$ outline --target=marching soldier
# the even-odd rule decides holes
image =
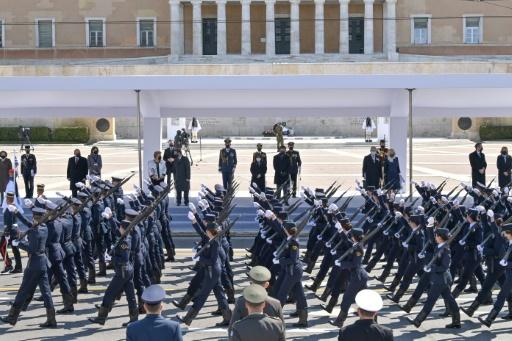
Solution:
[[[37,172],[37,163],[35,155],[30,153],[30,145],[25,145],[25,154],[21,155],[21,171],[25,184],[25,188],[26,198],[32,198],[34,191],[34,178]]]
[[[294,199],[296,197],[297,183],[297,177],[300,176],[302,163],[299,152],[294,149],[294,142],[290,141],[288,144],[288,149],[287,154],[290,159],[290,167],[289,171],[290,175],[290,186],[292,186],[292,191],[291,195]]]
[[[274,156],[273,161],[274,171],[275,169],[274,183],[278,187],[285,183],[289,179],[290,165],[290,158],[286,154],[286,149],[284,145],[279,147],[279,153]],[[288,192],[289,184],[282,189],[283,196],[286,196]],[[281,191],[275,194],[279,199],[281,196]]]
[[[482,143],[479,142],[475,144],[475,151],[469,154],[469,159],[472,171],[472,188],[478,188],[478,183],[485,186],[485,173],[487,165],[484,152],[483,154],[483,148]]]
[[[251,164],[250,170],[251,174],[251,184],[255,183],[261,191],[265,191],[265,182],[266,184],[265,178],[267,170],[267,158],[266,153],[262,151],[262,144],[258,142],[257,147],[257,151],[253,153],[253,160]]]
[[[237,157],[236,150],[231,148],[231,138],[227,138],[224,140],[225,144],[225,148],[221,149],[219,154],[219,158],[218,169],[222,174],[223,186],[227,191],[231,186],[235,169],[237,165]]]

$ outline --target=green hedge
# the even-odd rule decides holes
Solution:
[[[512,126],[501,126],[481,125],[479,131],[481,140],[508,140],[512,139]]]
[[[31,142],[36,143],[87,143],[89,140],[89,132],[87,127],[66,127],[51,129],[47,127],[31,127],[30,138]],[[0,141],[15,144],[21,142],[19,134],[19,127],[0,127]]]

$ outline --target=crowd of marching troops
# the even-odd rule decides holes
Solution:
[[[191,325],[213,291],[218,309],[212,313],[222,318],[216,326],[227,326],[232,340],[252,340],[242,335],[256,326],[265,326],[284,337],[282,306],[295,303],[295,327],[308,328],[308,306],[305,290],[317,292],[326,279],[325,289],[317,297],[326,304],[321,307],[330,313],[338,306],[341,310],[331,324],[342,329],[358,293],[367,288],[370,275],[385,284],[389,301],[409,313],[425,293],[426,300],[418,314],[409,321],[418,328],[427,317],[441,295],[446,308],[442,316],[452,318],[445,328],[461,328],[461,310],[470,317],[483,305],[493,304],[489,313],[478,319],[489,328],[507,302],[509,311],[503,318],[512,321],[512,198],[509,194],[510,173],[504,174],[498,186],[485,185],[485,159],[480,145],[476,144],[475,155],[469,157],[475,170],[473,183],[448,189],[446,180],[437,186],[428,182],[413,183],[418,196],[399,197],[400,180],[398,163],[392,150],[379,151],[372,149],[363,166],[364,183],[356,182],[356,195],[349,195],[335,181],[327,188],[302,187],[299,199],[290,202],[300,188],[297,184],[302,162],[292,142],[280,148],[273,160],[276,188],[271,188],[264,182],[268,159],[258,144],[250,169],[252,178],[249,190],[253,200],[258,232],[247,254],[250,284],[242,298],[236,299],[230,231],[239,218],[231,218],[239,183],[232,178],[238,160],[228,138],[219,156],[219,168],[224,182],[211,188],[201,185],[196,204],[188,203],[190,224],[199,237],[194,249],[194,275],[187,288],[185,295],[171,302],[186,313],[175,318],[184,325]],[[128,303],[128,323],[136,321],[144,312],[143,295],[145,288],[160,283],[166,263],[174,260],[175,248],[172,236],[168,194],[173,184],[162,177],[148,179],[144,189],[135,186],[133,193],[125,194],[122,187],[133,175],[102,180],[98,175],[87,176],[88,183],[76,181],[74,195],[54,201],[46,199],[43,185],[37,185],[37,198],[25,200],[24,205],[32,210],[32,220],[26,219],[14,202],[14,193],[7,192],[4,226],[13,249],[26,250],[29,257],[21,285],[7,316],[0,319],[14,326],[21,312],[29,309],[32,299],[44,301],[47,320],[40,327],[57,327],[56,314],[72,314],[80,295],[88,292],[88,286],[112,269],[113,274],[97,312],[89,321],[103,325],[116,301],[124,294]],[[476,291],[477,297],[466,307],[460,308],[455,298]],[[52,292],[58,285],[63,305],[56,311],[52,298]],[[416,285],[410,298],[403,297],[414,281]],[[304,273],[312,275],[310,284],[303,286]],[[495,298],[492,290],[497,284],[501,290]],[[377,275],[375,267],[380,261],[384,266]],[[259,314],[248,316],[248,308]],[[38,287],[41,297],[33,297]],[[162,161],[155,153],[156,165]]]

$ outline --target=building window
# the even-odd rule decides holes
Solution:
[[[464,44],[478,44],[482,43],[482,16],[465,16],[464,19]]]
[[[138,47],[154,47],[156,39],[155,40],[156,34],[155,19],[151,18],[145,18],[143,19],[141,18],[137,20],[138,26]]]
[[[87,47],[105,47],[105,23],[104,19],[87,19]]]
[[[37,19],[37,46],[40,48],[50,48],[54,47],[54,23],[53,19]]]
[[[430,40],[429,19],[428,17],[414,17],[413,20],[413,44],[418,45],[422,45],[429,44]]]
[[[0,19],[0,48],[3,48],[4,46],[4,25],[3,20]]]

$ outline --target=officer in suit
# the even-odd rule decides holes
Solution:
[[[222,174],[223,186],[226,190],[230,188],[232,183],[234,172],[236,168],[237,164],[237,157],[236,150],[231,147],[231,139],[227,137],[224,141],[225,143],[225,148],[221,149],[219,155],[218,169]]]
[[[512,180],[512,157],[508,153],[508,148],[505,146],[503,146],[500,154],[497,158],[498,178],[498,183],[500,188],[503,188],[509,184]]]
[[[127,341],[158,341],[162,340],[177,341],[182,341],[182,334],[179,323],[162,317],[161,313],[163,309],[163,303],[162,303],[166,296],[164,289],[158,285],[152,285],[145,289],[142,295],[142,299],[144,303],[144,307],[146,312],[146,317],[142,320],[137,321],[129,324],[126,330],[126,337]]]
[[[471,167],[472,173],[472,187],[477,189],[477,182],[485,186],[485,173],[487,165],[484,152],[483,154],[483,148],[482,143],[479,142],[475,144],[475,151],[469,154],[469,159]]]
[[[418,328],[432,310],[439,296],[442,296],[445,303],[452,316],[452,323],[447,325],[446,328],[461,328],[459,307],[456,302],[450,291],[450,287],[452,283],[452,277],[450,273],[451,251],[447,242],[450,238],[450,231],[446,228],[437,228],[435,231],[435,238],[437,245],[437,249],[435,253],[431,267],[425,266],[425,271],[431,273],[430,282],[430,287],[428,293],[427,299],[421,310],[414,320],[408,317],[407,318],[410,322]]]
[[[279,153],[274,156],[273,161],[273,166],[275,171],[274,180],[274,185],[279,186],[286,182],[289,178],[290,166],[290,158],[286,154],[286,146],[280,146]],[[288,192],[289,184],[282,189],[283,196]],[[281,197],[281,190],[278,194],[277,191],[275,194],[278,198]]]
[[[26,234],[27,241],[21,238],[12,242],[27,252],[30,260],[25,269],[21,285],[18,290],[13,304],[11,307],[7,317],[1,317],[0,320],[14,326],[16,323],[22,308],[34,293],[36,287],[39,287],[44,303],[47,321],[39,326],[43,328],[55,328],[57,325],[55,317],[55,312],[48,277],[48,260],[46,256],[46,242],[48,235],[48,230],[45,224],[41,222],[46,211],[41,208],[32,208],[33,222],[29,221],[17,212],[17,208],[13,205],[9,205],[8,209],[17,215],[21,222],[27,225],[29,229]]]
[[[248,315],[244,318],[234,323],[232,329],[229,334],[229,341],[258,341],[262,340],[269,341],[280,341],[285,340],[285,329],[282,320],[276,317],[271,317],[263,313],[268,295],[266,291],[261,285],[256,284],[252,284],[244,289],[243,294]]]
[[[265,266],[255,266],[249,271],[248,276],[252,284],[261,286],[266,289],[268,289],[271,277],[271,273]],[[268,316],[278,318],[284,323],[281,303],[276,299],[269,296],[265,299],[265,306],[262,312]],[[246,301],[243,295],[236,300],[232,316],[228,330],[230,333],[234,324],[248,315],[248,311],[245,305]]]
[[[379,325],[376,321],[377,312],[382,309],[383,305],[382,299],[378,293],[372,290],[364,289],[359,292],[356,296],[355,301],[358,308],[357,311],[360,319],[353,324],[345,327],[340,330],[338,340],[341,341],[365,341],[369,340],[376,341],[389,341],[393,340],[393,330]]]
[[[35,155],[30,153],[30,145],[25,145],[25,154],[21,155],[21,171],[25,184],[25,188],[26,198],[33,198],[34,188],[34,178],[37,172],[37,163]]]
[[[164,150],[163,160],[164,159],[166,167],[167,180],[167,184],[169,185],[171,180],[171,175],[176,176],[172,174],[176,173],[175,172],[175,169],[174,164],[176,157],[176,149],[174,146],[174,140],[170,139],[169,139],[168,143],[168,147]]]
[[[364,179],[364,186],[365,190],[368,186],[372,186],[377,189],[380,188],[380,184],[382,179],[382,170],[381,161],[377,153],[377,149],[374,145],[370,149],[370,154],[365,156],[363,162],[362,175]]]
[[[290,175],[290,184],[292,187],[292,192],[291,194],[294,199],[296,197],[297,183],[297,177],[301,172],[301,168],[302,162],[300,157],[300,153],[294,149],[294,142],[290,141],[288,144],[288,148],[287,154],[290,159],[290,167],[289,171]]]
[[[154,156],[153,160],[148,161],[148,173],[151,180],[154,185],[156,185],[163,181],[167,173],[166,163],[162,159],[162,155],[160,150],[154,152]]]
[[[266,153],[262,151],[262,144],[258,142],[257,147],[257,151],[253,153],[253,158],[250,169],[251,175],[251,186],[254,182],[262,192],[265,190],[265,182],[266,184],[265,178],[267,170],[267,158]]]
[[[79,182],[85,183],[86,176],[88,175],[88,167],[86,158],[82,157],[79,149],[74,149],[74,156],[69,158],[67,168],[67,178],[70,183],[70,188],[72,192],[72,196],[76,197],[78,189],[75,185],[78,181]]]

